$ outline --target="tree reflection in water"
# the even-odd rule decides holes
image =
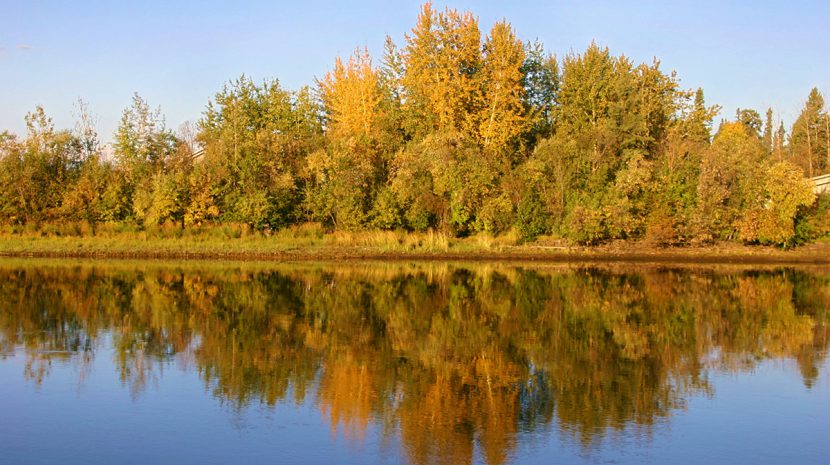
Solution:
[[[155,264],[77,265],[20,262],[0,265],[0,358],[20,348],[27,358],[24,376],[42,384],[53,362],[66,359],[86,368],[95,354],[111,343],[122,381],[138,396],[171,359],[197,371],[216,397],[236,409],[255,403],[315,402],[332,427],[359,442],[371,424],[399,437],[413,463],[470,463],[478,447],[487,463],[502,464],[516,447],[518,435],[554,426],[588,445],[612,431],[632,426],[649,431],[656,421],[681,408],[692,394],[714,394],[707,378],[712,371],[746,371],[765,358],[795,359],[809,389],[827,353],[829,334],[830,276],[826,270],[620,267],[553,266],[536,268],[443,264],[417,264],[326,266]]]

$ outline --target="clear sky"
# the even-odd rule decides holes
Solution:
[[[97,118],[102,140],[109,141],[123,109],[136,91],[154,106],[160,105],[170,128],[199,118],[208,100],[228,81],[244,73],[258,80],[275,77],[290,89],[312,83],[332,66],[335,56],[348,54],[357,46],[367,46],[378,63],[387,33],[400,44],[415,22],[421,1],[352,0],[348,1],[185,1],[163,0],[125,1],[75,1],[0,0],[0,128],[23,133],[23,116],[40,103],[60,128],[73,126],[73,103],[83,97]],[[704,87],[708,103],[723,105],[722,116],[732,117],[736,107],[764,110],[771,105],[789,123],[795,118],[810,89],[816,85],[825,95],[830,89],[830,0],[750,1],[513,1],[435,1],[436,8],[448,6],[475,12],[485,33],[496,20],[507,18],[523,40],[540,39],[551,53],[582,52],[592,40],[639,62],[660,58],[664,70],[676,70],[684,88]]]

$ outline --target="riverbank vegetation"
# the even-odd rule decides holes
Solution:
[[[124,229],[123,225],[100,225],[94,236],[85,224],[69,224],[64,226],[48,225],[36,230],[0,233],[0,256],[27,257],[124,258],[242,260],[246,261],[271,260],[298,262],[344,260],[356,261],[369,260],[395,261],[412,260],[529,262],[538,261],[563,262],[735,263],[772,264],[830,264],[830,240],[825,238],[795,248],[785,249],[775,246],[746,245],[734,242],[721,242],[707,245],[665,248],[643,241],[618,240],[590,246],[579,245],[558,237],[542,236],[531,242],[523,241],[514,230],[497,236],[481,233],[465,237],[455,237],[431,230],[425,232],[397,230],[326,231],[319,223],[290,226],[265,234],[246,225],[225,224],[208,228],[182,228],[172,224],[157,227]]]
[[[258,83],[245,76],[228,82],[209,102],[197,124],[175,132],[165,126],[163,114],[137,95],[123,114],[109,151],[104,147],[84,104],[74,130],[58,130],[41,107],[26,116],[27,133],[20,137],[7,132],[0,133],[0,216],[7,248],[42,237],[93,236],[119,231],[124,241],[178,228],[177,238],[208,238],[226,243],[250,233],[263,239],[282,234],[301,238],[303,229],[326,231],[325,240],[336,242],[338,237],[374,237],[390,243],[422,242],[427,237],[447,243],[473,237],[516,244],[543,237],[572,244],[597,245],[617,241],[641,241],[658,246],[701,246],[721,242],[792,246],[830,234],[830,196],[815,197],[809,177],[830,172],[830,120],[821,94],[814,88],[789,132],[773,112],[744,109],[714,125],[720,107],[706,104],[703,89],[684,89],[675,73],[661,70],[659,61],[638,63],[598,45],[558,58],[547,53],[541,43],[520,40],[510,24],[503,20],[484,33],[473,13],[436,9],[426,3],[412,30],[397,42],[388,37],[384,55],[376,63],[365,49],[335,60],[333,69],[313,84],[294,91],[283,88],[277,79]]]

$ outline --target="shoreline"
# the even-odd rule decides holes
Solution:
[[[86,238],[62,238],[56,243],[54,238],[28,238],[9,241],[7,237],[0,237],[0,258],[50,258],[180,260],[225,260],[291,262],[332,261],[438,261],[570,263],[654,263],[721,264],[830,265],[830,243],[822,242],[810,244],[787,250],[770,247],[723,244],[706,247],[659,248],[637,243],[625,243],[588,247],[557,247],[538,245],[517,245],[477,246],[469,244],[450,246],[443,250],[391,250],[387,247],[366,245],[321,245],[295,246],[263,239],[251,242],[238,239],[230,239],[221,243],[204,243],[171,239],[121,242],[106,239]]]

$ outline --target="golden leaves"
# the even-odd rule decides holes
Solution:
[[[377,70],[372,67],[372,62],[367,49],[357,49],[347,62],[338,57],[335,62],[335,67],[319,83],[322,98],[327,118],[327,131],[331,137],[343,139],[358,138],[374,139],[378,137],[379,127],[381,95]]]

